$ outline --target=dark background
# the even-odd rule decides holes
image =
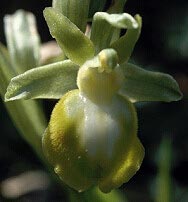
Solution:
[[[146,156],[139,172],[126,184],[120,188],[127,196],[131,202],[144,201],[154,201],[153,193],[155,188],[154,184],[157,174],[158,166],[157,162],[158,148],[163,138],[166,137],[170,139],[172,143],[172,170],[171,174],[172,178],[174,194],[174,201],[179,202],[188,202],[188,176],[187,172],[188,168],[188,92],[188,0],[182,0],[160,1],[152,0],[128,0],[124,10],[132,15],[139,13],[143,18],[143,27],[141,36],[135,48],[133,55],[132,60],[144,68],[169,73],[177,80],[185,97],[180,102],[164,103],[160,102],[154,103],[143,103],[137,104],[139,123],[139,136],[146,150]],[[22,140],[11,121],[3,106],[2,100],[0,103],[0,124],[1,130],[0,135],[0,183],[9,178],[30,170],[45,170],[45,169],[35,155],[29,145]],[[3,15],[10,14],[21,8],[34,13],[37,19],[38,29],[42,42],[45,42],[52,39],[50,35],[42,14],[42,10],[46,7],[51,5],[51,0],[42,1],[34,0],[30,1],[20,0],[1,0],[0,13],[0,41],[6,45],[3,29]],[[12,199],[7,199],[0,195],[0,201],[51,201],[66,201],[65,196],[60,187],[52,181],[47,188],[41,191],[30,192],[18,198]],[[52,109],[53,102],[43,102],[48,114]]]

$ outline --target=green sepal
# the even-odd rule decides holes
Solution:
[[[182,94],[177,83],[173,78],[173,77],[167,74],[156,72],[148,71],[138,67],[138,66],[129,63],[125,63],[120,66],[120,67],[124,73],[124,83],[122,87],[119,92],[121,94],[129,98],[132,102],[147,101],[161,101],[168,102],[180,100],[182,98]]]
[[[136,15],[135,18],[136,21],[138,26],[134,29],[128,29],[125,35],[124,35],[117,40],[115,41],[111,44],[111,48],[115,49],[117,51],[119,58],[119,63],[127,62],[129,59],[131,55],[135,45],[140,35],[142,24],[142,18],[138,15]]]
[[[80,31],[78,27],[74,24],[66,17],[56,10],[52,8],[46,8],[44,11],[44,16],[47,22],[51,34],[56,40],[58,44],[62,49],[68,58],[74,62],[75,63],[81,65],[87,60],[93,57],[94,55],[94,47],[92,41]]]
[[[22,73],[27,70],[29,69],[37,66],[39,62],[40,40],[38,33],[37,33],[35,16],[32,13],[26,12],[22,10],[18,10],[12,15],[6,15],[4,19],[5,27],[5,32],[8,48],[10,54],[11,62],[14,67],[18,73]]]
[[[78,66],[73,63],[69,60],[65,60],[65,61],[55,63],[39,67],[29,70],[26,72],[11,79],[11,81],[7,89],[7,91],[5,95],[5,101],[10,101],[20,99],[46,98],[51,99],[58,99],[62,97],[64,93],[75,88],[77,88],[76,83],[77,72],[79,68]]]
[[[103,12],[97,12],[94,16],[92,25],[91,36],[91,40],[92,40],[94,44],[96,49],[96,53],[97,53],[101,50],[110,47],[110,45],[114,31],[117,29],[115,28],[122,29],[136,29],[138,28],[138,24],[136,20],[130,15],[126,13],[120,14],[110,14]]]
[[[89,5],[90,1],[88,0],[53,0],[52,4],[54,8],[60,12],[65,16],[73,23],[83,32],[85,32],[86,28],[87,21],[89,9]]]

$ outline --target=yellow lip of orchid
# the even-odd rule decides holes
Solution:
[[[103,109],[80,95],[79,90],[74,90],[67,93],[59,102],[54,109],[49,124],[48,128],[43,138],[43,148],[46,155],[55,168],[56,173],[61,177],[64,182],[74,189],[83,191],[94,185],[98,185],[102,192],[108,192],[129,180],[136,172],[140,167],[144,154],[144,150],[136,135],[137,131],[137,120],[134,106],[127,100],[117,95],[111,106],[104,106],[104,109]]]

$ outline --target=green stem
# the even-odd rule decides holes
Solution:
[[[69,192],[69,202],[127,202],[127,200],[118,190],[114,190],[107,194],[102,193],[97,187],[94,187],[87,191],[82,193],[77,193],[79,192],[70,189]]]
[[[167,138],[167,137],[163,139],[160,147],[159,156],[158,169],[158,173],[156,181],[156,191],[155,202],[173,202],[172,185],[171,171],[172,159],[172,144],[170,138]]]

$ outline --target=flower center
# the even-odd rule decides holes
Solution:
[[[78,87],[81,92],[92,101],[98,104],[106,104],[106,103],[111,101],[114,94],[118,91],[121,86],[123,79],[122,73],[119,67],[118,62],[118,57],[116,51],[112,49],[104,49],[104,50],[100,52],[97,56],[90,60],[85,63],[80,69],[78,73],[77,82]]]

